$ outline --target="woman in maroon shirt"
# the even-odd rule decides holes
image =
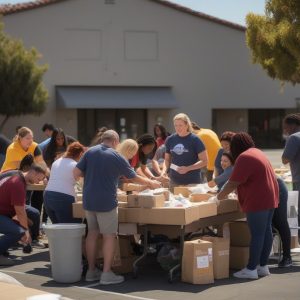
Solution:
[[[230,147],[232,155],[235,161],[234,170],[227,184],[224,185],[223,190],[216,196],[219,200],[223,199],[231,192],[237,188],[238,197],[242,210],[246,213],[247,221],[251,235],[250,250],[249,259],[247,267],[238,272],[234,273],[235,277],[241,278],[256,279],[260,276],[265,276],[270,275],[267,264],[269,255],[272,247],[272,219],[274,210],[278,205],[279,192],[278,191],[278,185],[274,171],[270,163],[262,151],[256,148],[251,136],[249,134],[241,132],[236,134],[232,139]]]

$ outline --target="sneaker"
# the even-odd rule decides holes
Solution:
[[[269,271],[269,269],[267,265],[263,266],[259,266],[261,265],[257,266],[257,270],[258,276],[263,277],[271,275]]]
[[[100,279],[100,284],[105,285],[113,284],[117,284],[122,282],[124,281],[124,277],[120,275],[117,275],[111,271],[107,272],[103,272]]]
[[[89,270],[88,268],[88,270],[85,277],[85,281],[89,282],[99,280],[101,276],[102,271],[97,268],[93,269],[95,270]]]
[[[23,246],[23,253],[24,253],[28,254],[32,252],[32,248],[31,244],[27,244]]]
[[[233,276],[237,278],[250,279],[258,279],[258,274],[256,269],[254,270],[250,270],[246,268],[243,269],[233,274]]]
[[[9,258],[4,256],[5,255],[0,255],[0,266],[10,266],[14,265],[14,261],[13,260]]]
[[[279,262],[278,267],[280,268],[291,267],[293,265],[291,257],[287,258],[288,257],[283,257],[281,261]]]
[[[31,246],[35,248],[42,249],[46,248],[45,244],[41,242],[38,240],[33,240],[31,244]]]

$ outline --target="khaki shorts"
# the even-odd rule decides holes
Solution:
[[[101,234],[116,234],[118,230],[118,208],[116,208],[108,212],[104,212],[86,211],[85,212],[89,230],[99,230]]]

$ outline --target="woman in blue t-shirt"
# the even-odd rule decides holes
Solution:
[[[223,172],[212,180],[208,182],[208,186],[211,187],[215,187],[217,184],[218,188],[218,191],[220,191],[223,186],[229,179],[231,175],[232,174],[234,161],[232,155],[229,153],[224,152],[221,157],[221,165]]]
[[[175,133],[168,137],[165,144],[166,146],[165,162],[167,171],[169,168],[170,186],[171,190],[175,185],[184,185],[201,183],[201,176],[200,169],[207,165],[207,155],[204,144],[202,142],[192,131],[191,123],[189,118],[186,114],[180,113],[175,116],[173,120],[176,133]]]

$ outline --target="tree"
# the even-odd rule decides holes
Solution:
[[[257,15],[251,13],[247,15],[246,20],[247,25],[246,36],[247,44],[251,51],[253,63],[258,63],[265,69],[270,77],[274,79],[278,79],[284,82],[290,82],[293,84],[300,83],[300,0],[266,0],[265,16]]]
[[[0,23],[0,115],[4,115],[4,118],[0,125],[0,130],[1,132],[5,124],[10,117],[28,114],[33,114],[38,115],[45,111],[48,98],[48,93],[42,81],[43,76],[49,66],[45,65],[38,65],[36,61],[40,58],[40,54],[33,48],[29,50],[25,49],[22,41],[11,38],[3,32],[3,24]]]

